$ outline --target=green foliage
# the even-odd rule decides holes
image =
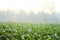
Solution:
[[[0,23],[0,40],[60,40],[60,24],[37,24],[23,23]]]

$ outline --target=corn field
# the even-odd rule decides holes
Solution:
[[[60,40],[60,24],[50,24],[36,23],[0,23],[0,40]]]

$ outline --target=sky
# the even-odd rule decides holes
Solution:
[[[25,11],[30,12],[30,11],[38,12],[44,10],[45,11],[46,10],[46,11],[49,10],[49,11],[52,12],[49,10],[50,7],[48,7],[48,6],[50,6],[51,4],[50,4],[51,2],[54,2],[54,4],[53,7],[56,12],[60,12],[60,0],[0,0],[0,10],[5,10],[6,11],[7,9],[10,9],[10,10],[25,10]],[[44,8],[48,7],[47,9]],[[45,6],[48,5],[48,6]],[[48,3],[49,3],[49,4]],[[45,9],[45,10],[44,9]]]

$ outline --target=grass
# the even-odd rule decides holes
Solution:
[[[60,40],[60,24],[38,24],[24,23],[0,23],[0,40]]]

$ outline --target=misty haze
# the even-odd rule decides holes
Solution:
[[[23,11],[17,14],[17,12],[15,15],[15,13],[11,11],[3,12],[5,11],[0,11],[0,22],[34,22],[32,23],[37,22],[38,23],[42,22],[49,23],[60,23],[60,13],[54,12],[51,14],[46,13],[42,12],[38,12],[38,13],[33,12],[33,11],[28,13]]]
[[[0,40],[60,40],[60,0],[0,0]]]

